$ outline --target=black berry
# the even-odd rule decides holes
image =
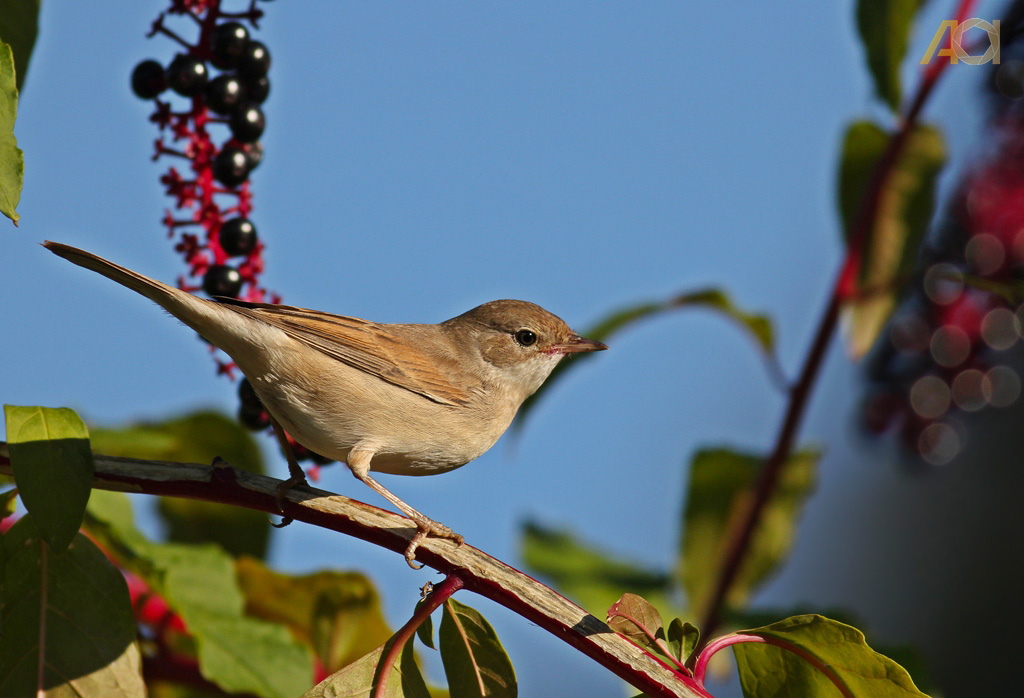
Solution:
[[[239,256],[248,255],[256,247],[257,235],[255,227],[247,218],[237,217],[224,222],[220,228],[219,237],[220,247],[230,256]]]
[[[150,59],[140,63],[134,68],[131,78],[131,86],[134,93],[142,99],[153,99],[163,92],[167,86],[163,66],[157,61]]]
[[[211,33],[210,46],[214,57],[212,63],[221,70],[235,67],[249,42],[249,34],[245,26],[237,22],[226,22],[216,26]]]
[[[243,281],[241,276],[236,268],[226,265],[211,265],[203,278],[203,289],[206,294],[212,297],[228,297],[233,298],[237,296],[241,289]]]
[[[227,187],[236,187],[247,179],[251,166],[249,158],[245,151],[240,148],[232,146],[226,146],[216,155],[212,164],[213,177]]]
[[[202,93],[206,85],[208,76],[207,69],[204,62],[193,56],[180,54],[171,62],[166,71],[166,78],[168,86],[182,96],[191,97]]]
[[[248,155],[250,162],[250,171],[255,170],[262,160],[264,151],[262,144],[259,142],[248,144],[246,144],[246,152]]]
[[[241,404],[244,408],[257,409],[263,410],[262,403],[251,384],[247,378],[243,378],[239,385],[238,394]]]
[[[224,74],[219,76],[208,83],[205,90],[206,103],[211,110],[222,115],[231,114],[242,102],[244,89],[241,81],[236,76]]]
[[[234,111],[230,118],[229,126],[235,139],[244,143],[251,143],[259,139],[265,129],[265,116],[257,104],[246,103]]]
[[[317,464],[322,466],[327,465],[334,462],[334,460],[320,454],[310,451],[310,460]]]
[[[270,420],[266,411],[260,406],[253,408],[248,407],[244,404],[238,409],[238,419],[241,424],[253,431],[260,431],[270,426]]]
[[[256,41],[249,41],[237,62],[237,68],[240,74],[247,78],[254,79],[267,74],[270,68],[271,60],[269,52],[267,48],[262,42]]]
[[[258,104],[262,104],[269,95],[270,85],[269,78],[265,75],[261,75],[250,79],[246,79],[244,83],[246,99]]]

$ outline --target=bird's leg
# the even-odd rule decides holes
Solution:
[[[421,569],[423,565],[416,565],[414,561],[417,548],[428,535],[454,540],[460,546],[464,541],[463,536],[456,533],[446,526],[425,516],[399,498],[369,475],[369,463],[375,451],[356,447],[350,452],[347,463],[354,476],[367,485],[391,503],[415,523],[418,531],[407,547],[404,556],[412,569]]]
[[[282,500],[285,493],[294,487],[301,484],[307,484],[305,474],[295,457],[284,430],[275,418],[267,412],[268,416],[274,432],[288,463],[289,473],[289,478],[276,487],[276,501],[279,511],[283,511]]]

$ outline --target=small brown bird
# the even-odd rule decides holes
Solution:
[[[281,428],[307,449],[347,464],[354,476],[374,489],[415,522],[418,532],[404,553],[412,567],[418,545],[428,534],[462,541],[462,537],[408,505],[371,477],[369,471],[408,475],[435,475],[461,466],[488,450],[508,427],[522,402],[537,390],[561,359],[570,354],[607,349],[603,343],[578,337],[563,320],[531,302],[498,299],[439,324],[384,324],[295,307],[228,300],[218,302],[202,299],[71,246],[46,241],[44,247],[75,264],[97,272],[156,302],[215,346],[227,353],[249,380],[266,409],[287,456],[291,476],[280,492],[305,480],[287,445]]]

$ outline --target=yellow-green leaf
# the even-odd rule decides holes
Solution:
[[[670,624],[667,633],[667,640],[677,660],[685,663],[698,645],[700,634],[698,628],[690,623],[683,621],[679,618],[674,618]]]
[[[233,559],[217,546],[151,542],[134,527],[126,497],[119,493],[97,492],[89,506],[88,531],[113,553],[124,567],[137,574],[179,614],[196,642],[200,668],[204,676],[228,692],[253,693],[268,698],[290,698],[308,689],[313,679],[312,657],[307,647],[294,638],[284,624],[265,620],[244,614],[245,599],[239,587]]]
[[[368,698],[375,689],[378,679],[378,666],[385,652],[389,648],[390,642],[376,649],[330,676],[305,693],[301,698]],[[431,698],[415,660],[412,647],[413,643],[409,641],[403,648],[399,660],[392,669],[388,677],[385,690],[379,694],[385,698]]]
[[[550,583],[562,593],[598,617],[625,592],[629,591],[640,594],[662,609],[669,610],[668,596],[673,585],[671,576],[663,571],[647,569],[638,564],[614,555],[579,539],[572,533],[544,527],[534,522],[525,524],[520,545],[522,558],[527,569]]]
[[[15,68],[14,57],[10,46],[0,40],[0,212],[17,224],[20,218],[16,210],[20,199],[24,175],[24,158],[13,132],[17,116],[18,92],[15,81]]]
[[[860,297],[850,303],[847,310],[850,352],[856,358],[863,356],[870,348],[894,310],[900,294],[917,262],[920,243],[925,234],[934,209],[935,184],[945,160],[945,147],[941,132],[931,126],[917,126],[909,137],[901,154],[884,183],[873,224],[864,240],[858,281]],[[839,176],[839,200],[847,243],[851,243],[851,236],[879,161],[888,146],[890,135],[870,122],[856,122],[849,127],[845,138]]]
[[[877,94],[894,112],[898,112],[902,96],[900,77],[900,68],[907,49],[910,31],[914,18],[925,0],[857,0],[857,25],[864,48],[869,69],[873,78]]]
[[[433,637],[433,623],[432,618],[429,614],[416,628],[416,635],[424,645],[432,649],[436,649]],[[420,608],[427,602],[427,598],[425,597],[418,601],[413,612],[415,613],[419,612]]]
[[[92,484],[94,469],[88,431],[84,423],[73,410],[65,408],[28,407],[5,405],[7,437],[14,476],[22,501],[47,542],[57,554],[67,548],[81,527]]]
[[[518,689],[514,669],[493,628],[479,612],[452,599],[445,601],[439,633],[439,642],[442,661],[451,694],[460,698],[515,698]]]
[[[235,562],[238,581],[246,602],[246,614],[287,625],[294,636],[313,648],[325,671],[334,672],[350,664],[385,642],[391,635],[382,611],[379,596],[371,581],[363,573],[323,571],[305,575],[289,575],[273,571],[254,558],[242,557]]]
[[[811,662],[779,646],[757,643],[742,643],[733,646],[745,698],[765,698],[783,696],[799,696],[803,698],[834,698],[839,695],[834,680],[855,698],[928,698],[915,685],[909,674],[899,664],[871,649],[860,631],[853,627],[818,615],[809,614],[792,617],[764,627],[742,632],[763,637],[809,654]],[[824,668],[833,676],[832,680],[819,668]]]
[[[760,456],[723,449],[698,451],[691,465],[678,574],[685,588],[691,611],[696,617],[703,617],[727,553],[728,544],[734,535],[753,496],[755,485],[763,460]],[[740,570],[727,598],[727,604],[734,607],[742,605],[753,590],[773,572],[789,553],[794,537],[796,521],[802,506],[814,486],[818,453],[814,451],[802,451],[793,455],[784,465],[774,492],[765,507]]]

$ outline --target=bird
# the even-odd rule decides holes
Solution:
[[[285,433],[307,449],[346,464],[352,474],[405,514],[418,528],[405,551],[405,559],[414,569],[417,547],[429,535],[463,542],[462,536],[410,506],[373,478],[371,472],[407,475],[433,475],[465,465],[488,450],[508,428],[521,404],[540,387],[558,363],[567,356],[608,349],[603,343],[579,336],[560,318],[532,302],[506,299],[487,302],[439,324],[381,323],[297,307],[224,298],[204,299],[116,264],[90,252],[47,240],[42,246],[66,260],[100,274],[152,300],[232,358],[263,403],[288,462],[290,478],[279,486],[278,498],[289,488],[305,483],[305,475],[292,454]]]

